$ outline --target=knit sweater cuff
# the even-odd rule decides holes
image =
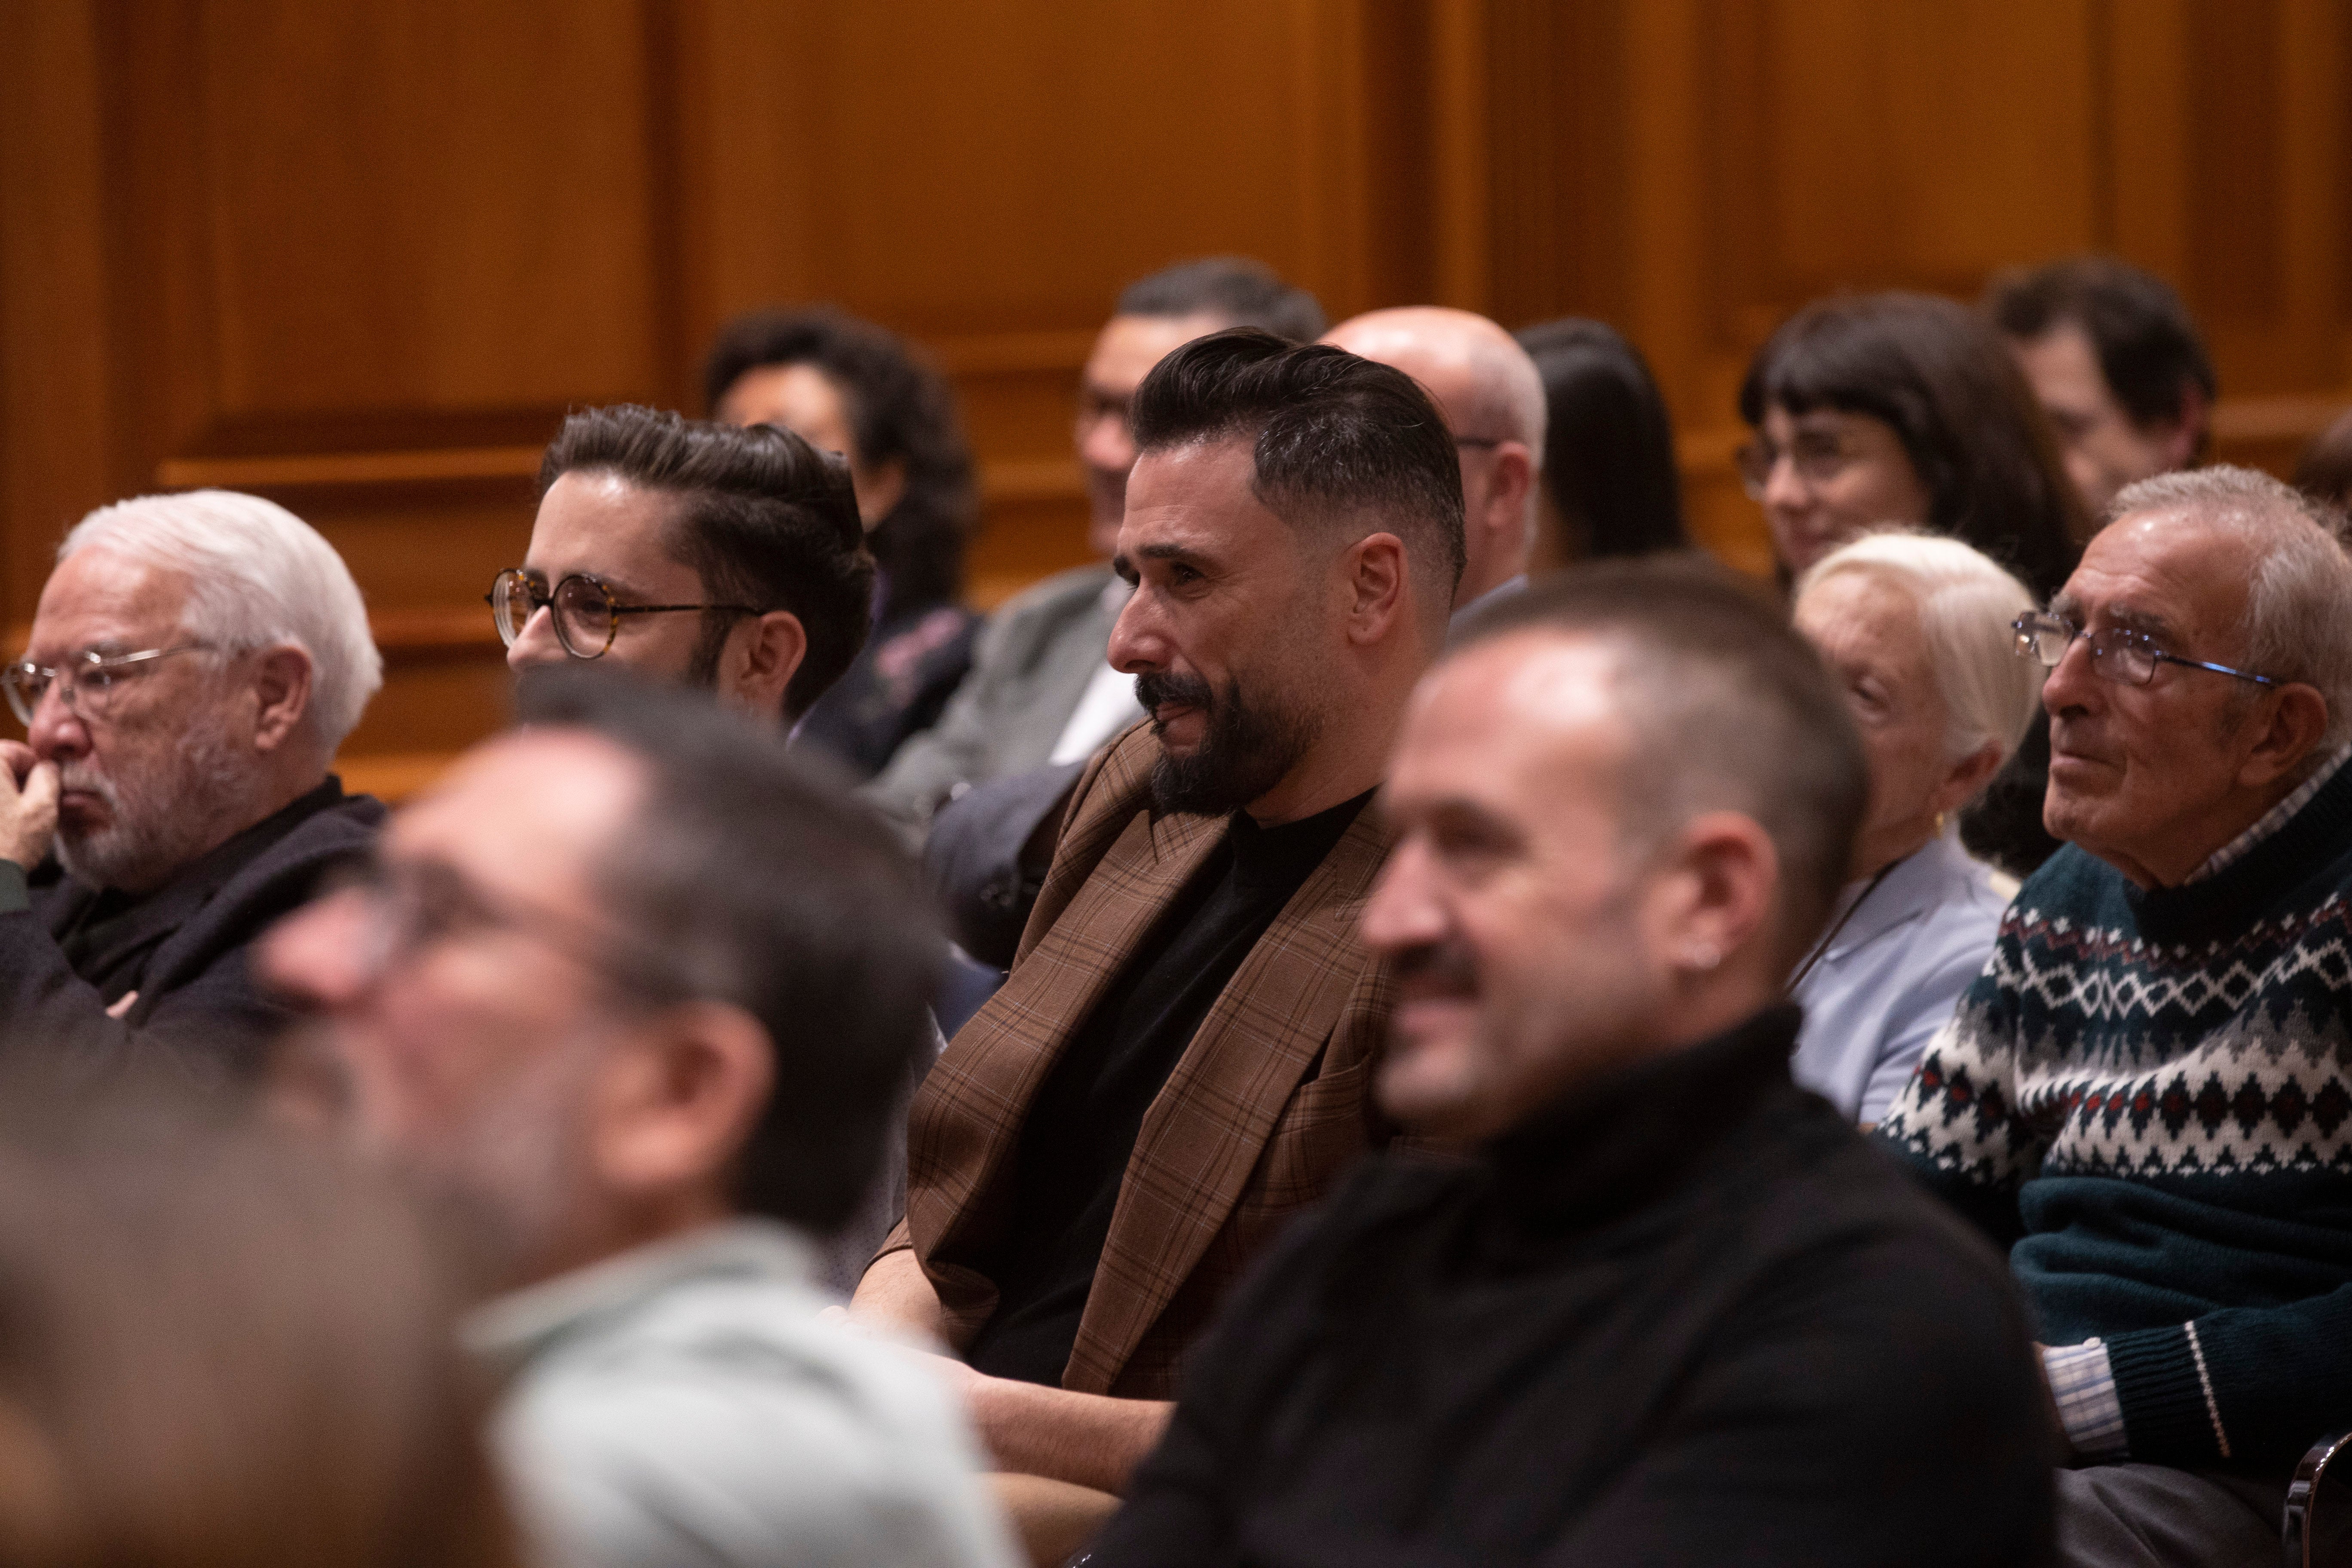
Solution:
[[[2129,1450],[2133,1458],[2168,1465],[2210,1464],[2230,1458],[2230,1449],[2192,1324],[2184,1324],[2105,1336],[2125,1422]]]
[[[0,859],[0,913],[27,911],[31,907],[28,884],[25,868],[13,860]]]

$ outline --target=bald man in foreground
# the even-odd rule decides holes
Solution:
[[[1404,307],[1370,311],[1350,319],[1328,331],[1322,341],[1401,370],[1428,392],[1448,421],[1457,455],[1465,502],[1467,563],[1454,600],[1456,630],[1476,605],[1522,590],[1540,509],[1539,472],[1546,435],[1547,405],[1541,377],[1533,361],[1508,332],[1486,316],[1444,307]]]

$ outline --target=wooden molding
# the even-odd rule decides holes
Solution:
[[[278,456],[166,458],[156,467],[156,481],[167,489],[213,488],[261,490],[275,489],[437,482],[480,479],[531,479],[538,472],[543,448],[533,447],[501,447],[435,450],[330,453]]]

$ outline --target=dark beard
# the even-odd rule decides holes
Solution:
[[[1169,702],[1198,706],[1207,716],[1202,740],[1190,757],[1176,757],[1164,749],[1164,728],[1156,717],[1151,721],[1155,735],[1163,735],[1163,749],[1153,768],[1150,783],[1155,807],[1159,812],[1223,816],[1267,794],[1297,765],[1318,738],[1321,727],[1318,717],[1248,702],[1233,681],[1220,693],[1196,676],[1149,673],[1139,677],[1136,696],[1148,713]]]

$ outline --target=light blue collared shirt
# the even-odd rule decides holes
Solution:
[[[1952,837],[1938,836],[1897,866],[1856,906],[1868,882],[1849,884],[1831,919],[1849,915],[1811,970],[1791,993],[1805,1013],[1791,1066],[1796,1081],[1828,1099],[1853,1121],[1875,1124],[1908,1079],[1926,1048],[1990,957],[2006,901],[1991,884],[1990,868],[1969,858]]]

